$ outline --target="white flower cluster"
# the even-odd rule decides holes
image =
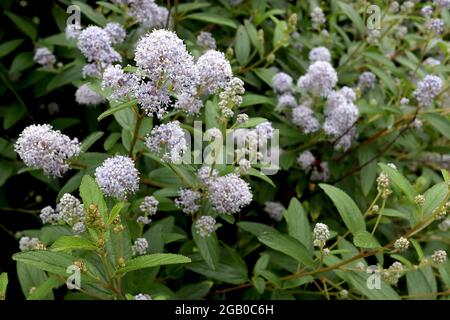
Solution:
[[[156,94],[157,100],[169,100],[160,97],[161,92],[167,92],[164,94],[168,97],[169,86],[176,94],[189,93],[193,93],[195,89],[196,77],[195,67],[193,57],[189,54],[183,41],[173,32],[166,30],[155,30],[140,39],[136,47],[135,54],[135,61],[141,72],[150,81],[146,83],[146,88],[141,94],[147,93],[150,97],[138,97],[140,103],[149,116],[155,111],[160,118],[165,112],[165,110],[155,110],[155,106],[147,101]]]
[[[144,199],[144,200],[140,205],[139,207],[141,212],[143,212],[146,216],[148,215],[152,216],[156,214],[158,205],[159,205],[159,201],[153,196],[146,196]]]
[[[450,0],[433,0],[434,4],[442,8],[446,9],[450,9]]]
[[[81,32],[81,25],[77,23],[73,23],[75,24],[67,24],[66,28],[65,29],[65,35],[67,40],[74,40],[78,38]]]
[[[208,185],[212,179],[218,175],[218,171],[214,169],[213,169],[209,166],[202,166],[197,172],[197,176],[201,183],[205,185]]]
[[[325,16],[321,8],[319,7],[314,7],[310,14],[311,19],[313,28],[317,30],[320,29],[321,25],[325,24],[326,20]]]
[[[358,118],[358,109],[354,104],[355,94],[353,90],[347,87],[344,87],[338,91],[334,91],[328,96],[325,113],[325,121],[323,127],[326,134],[333,139],[338,139],[337,143],[334,147],[338,148],[342,148],[346,150],[350,147],[352,139],[356,132],[355,130],[351,130]]]
[[[144,29],[161,28],[165,26],[168,19],[169,12],[165,7],[159,6],[156,4],[154,0],[125,0],[124,2],[129,5],[130,9],[129,12],[130,16],[134,18]]]
[[[264,204],[264,211],[274,220],[278,222],[280,222],[284,216],[285,208],[280,202],[268,201],[267,200]]]
[[[211,33],[202,31],[198,34],[196,41],[198,46],[202,47],[206,49],[216,49],[216,42],[214,38]]]
[[[196,232],[202,237],[207,237],[211,235],[216,229],[216,221],[213,217],[209,216],[202,216],[196,220],[195,225]]]
[[[139,184],[139,174],[132,159],[126,156],[117,155],[109,158],[104,161],[101,166],[97,167],[95,173],[95,179],[101,189],[106,196],[114,197],[122,200],[133,194],[138,190]]]
[[[78,104],[82,105],[91,106],[95,106],[102,103],[104,101],[103,97],[96,92],[87,84],[83,84],[76,90],[75,95],[75,99]]]
[[[34,237],[32,238],[25,236],[26,237],[21,237],[19,241],[19,249],[22,251],[36,250],[40,250],[45,249],[44,245],[42,244],[38,238]]]
[[[236,87],[236,80],[232,83],[232,68],[222,52],[210,49],[203,54],[194,62],[193,56],[188,52],[184,43],[175,33],[164,29],[154,30],[140,39],[135,50],[135,59],[138,69],[135,74],[126,72],[118,65],[106,68],[102,80],[102,87],[114,89],[110,99],[117,100],[124,98],[135,98],[150,118],[154,113],[159,119],[165,115],[172,104],[171,96],[176,96],[176,101],[173,107],[191,115],[198,114],[203,105],[201,97],[205,95],[215,94],[220,90],[230,86],[230,83],[234,84],[228,93],[243,92],[243,83],[241,82],[242,90]],[[232,99],[235,104],[240,104],[242,97]],[[226,96],[227,100],[226,105],[232,97]]]
[[[148,243],[146,239],[144,238],[137,238],[134,242],[132,246],[132,255],[135,256],[143,255],[147,253],[148,247]]]
[[[327,182],[330,178],[330,173],[328,165],[328,162],[322,160],[319,164],[314,167],[311,173],[310,177],[312,181],[322,181]]]
[[[443,263],[447,260],[447,252],[443,250],[437,250],[432,254],[431,259],[433,264],[437,265]]]
[[[119,23],[115,22],[110,22],[105,25],[104,30],[108,34],[112,44],[114,45],[117,44],[124,42],[126,36],[126,32],[124,28]]]
[[[106,67],[114,62],[120,62],[122,59],[120,55],[112,46],[113,43],[111,38],[107,31],[99,27],[95,26],[89,26],[81,32],[78,38],[77,44],[78,48],[86,58],[90,62],[94,62],[102,67]]]
[[[309,52],[309,61],[312,63],[319,61],[331,62],[331,56],[330,52],[327,48],[323,47],[316,47]]]
[[[445,24],[443,20],[441,19],[436,18],[428,20],[426,27],[428,31],[435,33],[437,35],[443,33]]]
[[[67,136],[63,134],[58,130],[53,130],[52,126],[45,124],[43,125],[31,125],[23,130],[15,144],[15,150],[26,165],[30,167],[42,169],[47,176],[60,177],[69,170],[68,160],[79,155],[81,146],[77,138],[71,139]]]
[[[273,76],[272,81],[272,87],[276,93],[281,94],[292,91],[293,81],[292,77],[286,73],[284,72],[278,72]]]
[[[227,174],[227,175],[214,178],[208,185],[208,198],[213,207],[218,213],[231,214],[238,213],[240,210],[251,202],[253,198],[249,184],[235,174]]]
[[[80,200],[68,193],[65,193],[61,198],[57,205],[56,209],[59,213],[59,218],[69,225],[72,226],[72,230],[76,232],[76,233],[80,233],[84,232],[85,228],[84,223],[84,210],[83,205]]]
[[[83,204],[75,197],[68,193],[65,193],[61,199],[54,210],[51,206],[47,206],[41,209],[40,218],[44,224],[54,224],[65,223],[72,227],[72,230],[76,233],[82,233],[85,231],[84,216],[84,211]]]
[[[330,237],[330,233],[329,229],[327,225],[322,223],[317,223],[314,228],[313,232],[314,240],[314,245],[322,248],[324,247],[326,242]]]
[[[337,74],[335,70],[329,62],[323,61],[316,61],[309,66],[306,74],[300,77],[297,84],[299,89],[310,93],[315,96],[327,97],[331,93],[333,88],[336,84],[338,80]]]
[[[52,52],[47,48],[46,47],[36,48],[36,50],[33,58],[35,62],[39,64],[45,68],[52,68],[53,66],[56,62],[56,58]]]
[[[134,296],[134,300],[152,300],[151,296],[147,294],[144,294],[140,293]]]
[[[403,237],[401,237],[395,241],[394,244],[394,248],[400,251],[404,251],[408,249],[410,244],[409,240]]]
[[[162,124],[153,128],[149,135],[146,138],[146,146],[153,152],[159,155],[164,162],[175,163],[180,162],[183,154],[188,148],[184,132],[180,125],[179,121],[175,120],[166,124]]]
[[[277,106],[276,110],[280,111],[285,109],[286,108],[293,108],[297,106],[297,102],[294,96],[290,93],[286,93],[277,97]]]
[[[388,269],[382,270],[381,275],[382,279],[388,284],[393,285],[397,285],[399,279],[402,275],[403,271],[403,265],[399,262],[394,262]]]
[[[203,94],[215,94],[219,89],[223,89],[229,82],[233,76],[231,66],[227,59],[225,57],[223,53],[215,50],[209,50],[200,56],[195,64],[195,69],[199,86],[199,91]]]
[[[306,102],[301,105],[293,108],[292,111],[292,123],[302,129],[303,133],[307,134],[314,133],[320,130],[321,126],[318,120],[315,116],[313,110],[312,110],[309,102]]]
[[[274,130],[274,129],[271,122],[265,121],[255,126],[255,131],[257,134],[260,141],[264,143],[273,136]]]
[[[306,150],[299,155],[297,159],[297,162],[301,168],[301,169],[307,173],[313,168],[316,161],[316,159],[314,155],[308,150]]]
[[[245,92],[244,85],[243,81],[238,78],[234,77],[227,85],[224,90],[220,93],[219,97],[220,99],[219,104],[219,108],[224,118],[230,118],[234,115],[233,108],[240,106],[242,102],[242,96]]]
[[[439,93],[442,87],[442,81],[440,77],[432,75],[426,75],[424,79],[418,82],[416,89],[413,93],[413,95],[416,99],[421,107],[431,107],[433,100]]]
[[[87,78],[91,77],[96,78],[100,78],[101,74],[101,73],[96,63],[89,63],[84,66],[82,70],[82,74],[83,78]]]
[[[433,10],[431,6],[427,5],[428,6],[424,6],[421,10],[422,16],[426,17],[424,18],[429,18],[433,14]]]
[[[369,71],[364,71],[359,77],[358,81],[358,85],[359,89],[363,92],[365,92],[369,90],[374,87],[376,79],[376,77],[373,73]]]
[[[200,204],[201,194],[199,191],[188,189],[181,189],[179,192],[178,196],[179,196],[175,201],[175,205],[185,213],[189,215],[192,215],[196,213],[200,208]]]
[[[46,224],[55,224],[59,222],[61,217],[59,216],[61,215],[50,206],[47,206],[42,209],[41,208],[40,214],[39,216],[43,223]]]

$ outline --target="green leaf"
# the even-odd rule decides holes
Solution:
[[[439,270],[440,275],[443,282],[444,283],[447,290],[450,289],[450,262],[448,259],[446,262],[439,264],[438,268]]]
[[[416,195],[416,192],[414,188],[408,180],[396,169],[390,167],[385,164],[381,163],[377,164],[382,168],[383,172],[387,174],[391,182],[392,183],[398,187],[407,197],[411,202],[414,202],[414,199]]]
[[[116,5],[103,1],[97,1],[96,3],[100,6],[101,6],[119,14],[123,14],[122,10],[117,7]]]
[[[287,223],[288,234],[302,243],[308,250],[312,251],[313,247],[312,233],[307,214],[303,208],[301,204],[296,198],[292,198],[290,202],[289,206],[284,215],[284,217]]]
[[[191,259],[185,256],[176,254],[171,254],[155,253],[157,254],[152,254],[140,256],[131,260],[127,262],[125,267],[119,269],[114,273],[117,275],[123,274],[131,271],[158,266],[165,265],[186,263],[190,263]]]
[[[365,222],[362,214],[360,210],[353,200],[343,191],[333,186],[326,184],[319,184],[319,185],[331,199],[338,211],[346,226],[350,231],[354,235],[366,230]]]
[[[216,233],[212,233],[209,237],[202,237],[198,234],[194,222],[191,228],[191,232],[195,243],[201,255],[210,268],[214,270],[216,269],[220,256],[220,249],[219,244]]]
[[[290,236],[282,234],[278,232],[264,232],[258,236],[258,240],[269,247],[277,251],[279,251],[295,259],[300,263],[311,267],[314,263],[308,250],[303,244],[294,238]]]
[[[36,38],[37,34],[37,27],[32,23],[19,16],[7,11],[3,12],[18,28],[20,30],[29,37],[33,40]]]
[[[8,283],[8,274],[5,272],[4,272],[0,274],[0,300],[5,300],[6,295],[6,291]]]
[[[372,65],[368,65],[368,67],[376,76],[382,80],[381,83],[382,83],[393,93],[397,92],[396,91],[396,85],[391,76],[389,75],[383,70]]]
[[[206,22],[213,24],[220,25],[228,26],[232,28],[237,28],[237,27],[236,23],[232,20],[221,16],[204,12],[206,13],[196,13],[185,16],[184,18]]]
[[[205,119],[205,123],[206,129],[214,128],[218,128],[219,127],[218,120],[218,115],[219,111],[217,103],[214,103],[210,100],[206,102],[204,115]]]
[[[265,280],[262,278],[258,276],[253,276],[251,280],[255,288],[258,292],[259,294],[263,294],[265,290],[266,284]]]
[[[96,132],[93,132],[87,137],[82,141],[81,146],[81,152],[85,152],[98,140],[104,135],[104,132],[98,131],[94,131]]]
[[[421,261],[424,259],[424,254],[419,242],[415,239],[411,238],[409,240],[413,245],[415,249],[418,256],[418,260]]]
[[[248,93],[243,96],[243,101],[241,105],[241,107],[246,107],[255,105],[259,105],[266,104],[271,106],[275,106],[276,104],[273,98],[272,98],[262,95],[252,93]],[[259,118],[254,118],[257,119]]]
[[[61,281],[56,278],[55,276],[51,276],[34,290],[27,298],[27,300],[46,300],[48,296],[53,296],[53,289],[57,288],[61,285]]]
[[[447,197],[448,193],[449,193],[449,189],[448,185],[444,182],[442,182],[433,186],[424,193],[425,201],[423,208],[424,216],[427,217],[432,215],[435,209],[436,209],[441,205],[443,205],[443,203]]]
[[[441,171],[443,178],[446,183],[450,185],[450,175],[449,171],[448,171],[445,169],[441,169]]]
[[[240,65],[242,66],[246,64],[249,58],[250,54],[251,47],[250,46],[250,41],[246,30],[244,26],[240,25],[237,30],[235,41],[235,51],[236,57]]]
[[[448,118],[436,113],[427,113],[422,115],[423,118],[427,121],[437,130],[444,136],[448,139],[450,139],[450,121]]]
[[[1,58],[7,55],[12,52],[23,43],[24,39],[15,39],[13,40],[7,41],[0,45],[0,58]]]
[[[47,275],[43,270],[36,268],[31,265],[23,263],[18,261],[16,264],[18,277],[22,291],[25,297],[29,297],[31,288],[35,288],[38,287],[48,279]],[[45,299],[53,299],[53,295],[48,295]]]
[[[50,92],[65,85],[72,83],[81,79],[82,75],[82,65],[80,64],[75,64],[70,66],[66,69],[59,73],[49,81],[46,87],[46,92]]]
[[[431,266],[426,266],[417,270],[413,270],[406,272],[406,278],[408,291],[408,295],[415,300],[435,300],[436,298],[433,293],[437,292],[437,287],[436,280],[434,276],[433,271]]]
[[[50,249],[53,251],[69,251],[78,249],[89,250],[96,250],[97,248],[95,244],[94,244],[89,240],[85,238],[78,236],[62,236],[54,242]]]
[[[113,132],[106,138],[103,145],[106,152],[112,149],[113,147],[121,137],[121,134],[117,132]]]
[[[282,287],[284,289],[289,289],[296,288],[305,284],[310,283],[314,281],[314,279],[312,276],[308,275],[307,276],[303,276],[298,278],[293,279],[283,282]]]
[[[288,42],[288,31],[287,33],[288,27],[286,21],[276,21],[275,29],[274,34],[272,41],[273,47],[277,47],[278,46],[285,43],[287,44]]]
[[[257,177],[265,181],[270,184],[273,188],[276,188],[275,184],[273,182],[269,177],[258,170],[252,167],[248,169],[247,173],[248,175]]]
[[[275,73],[273,70],[265,68],[258,68],[254,70],[254,72],[255,74],[268,85],[271,87],[272,85],[272,79],[275,74]]]
[[[249,39],[253,45],[255,47],[259,49],[260,43],[257,32],[256,28],[249,20],[245,20],[244,23],[245,28]]]
[[[107,221],[107,224],[111,224],[117,216],[119,216],[121,211],[123,208],[125,204],[124,202],[119,202],[115,204],[113,208],[112,208]]]
[[[8,178],[12,176],[14,172],[14,166],[9,162],[4,161],[0,161],[0,187],[6,182]]]
[[[235,251],[224,244],[224,250],[221,251],[221,258],[215,270],[212,270],[203,260],[200,255],[192,255],[193,263],[187,265],[187,269],[188,269],[203,275],[208,278],[232,284],[240,284],[248,282],[248,271],[245,262]]]
[[[200,282],[195,284],[185,285],[179,290],[176,293],[176,295],[178,300],[196,300],[204,298],[208,293],[214,284],[214,282],[212,281],[202,281]]]
[[[383,281],[381,281],[381,285],[380,289],[369,289],[367,285],[367,279],[371,274],[356,272],[347,272],[346,274],[349,281],[351,285],[357,289],[360,293],[364,295],[368,298],[372,300],[399,300],[401,299],[394,289],[388,285]]]
[[[62,118],[57,118],[51,121],[51,125],[56,129],[59,130],[63,130],[73,126],[79,123],[80,123],[80,119],[75,118],[61,117]]]
[[[38,251],[32,251],[20,252],[13,255],[13,260],[24,263],[45,271],[64,276],[67,276],[66,270],[68,266],[72,265],[76,258],[66,253],[49,251],[43,250]]]
[[[238,227],[256,236],[258,236],[265,232],[276,232],[276,229],[273,228],[264,224],[253,222],[242,221],[237,223]]]
[[[361,231],[355,235],[353,241],[355,246],[362,248],[367,248],[371,249],[372,248],[376,248],[380,247],[380,245],[374,236],[372,236],[369,232],[365,231]]]
[[[71,193],[78,189],[81,183],[83,177],[85,173],[84,170],[79,172],[70,178],[66,183],[60,190],[57,197],[57,201],[66,193]]]
[[[15,103],[10,106],[4,108],[4,113],[3,126],[4,130],[7,130],[13,126],[28,113],[25,107],[20,104]]]
[[[33,54],[30,52],[22,52],[15,56],[15,57],[11,64],[9,71],[10,74],[15,74],[25,70],[32,66],[34,63],[33,58]]]
[[[179,15],[183,15],[191,11],[204,8],[211,6],[211,4],[210,3],[202,2],[197,3],[191,2],[193,3],[183,3],[178,5],[178,13]]]
[[[85,175],[82,179],[80,186],[80,197],[82,198],[84,207],[86,210],[92,204],[96,205],[101,215],[105,217],[107,210],[107,206],[102,193],[98,185],[94,179],[90,175]]]
[[[339,1],[338,4],[344,14],[348,16],[353,23],[353,24],[360,34],[364,34],[365,30],[365,26],[363,21],[359,14],[358,14],[352,6],[348,4],[341,1]]]
[[[126,102],[118,105],[118,106],[113,107],[102,113],[97,119],[99,121],[115,113],[125,109],[133,107],[137,103],[136,100],[133,100]]]
[[[53,243],[61,237],[64,236],[72,236],[73,234],[72,230],[69,226],[65,225],[46,225],[41,229],[38,237],[45,245],[49,245]]]
[[[376,177],[377,171],[376,163],[373,161],[363,167],[360,174],[361,187],[364,195],[367,196],[375,184]],[[359,165],[361,166],[369,161],[374,158],[375,152],[373,148],[365,147],[359,149],[358,154]]]
[[[81,11],[85,16],[98,25],[102,27],[106,25],[106,19],[103,15],[98,12],[95,11],[88,5],[79,1],[73,1],[72,3],[80,7]]]

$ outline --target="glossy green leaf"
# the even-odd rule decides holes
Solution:
[[[330,197],[338,211],[345,224],[352,234],[355,235],[361,232],[366,230],[365,222],[362,214],[360,210],[353,200],[343,191],[333,186],[325,184],[318,185],[324,190],[326,194]]]

